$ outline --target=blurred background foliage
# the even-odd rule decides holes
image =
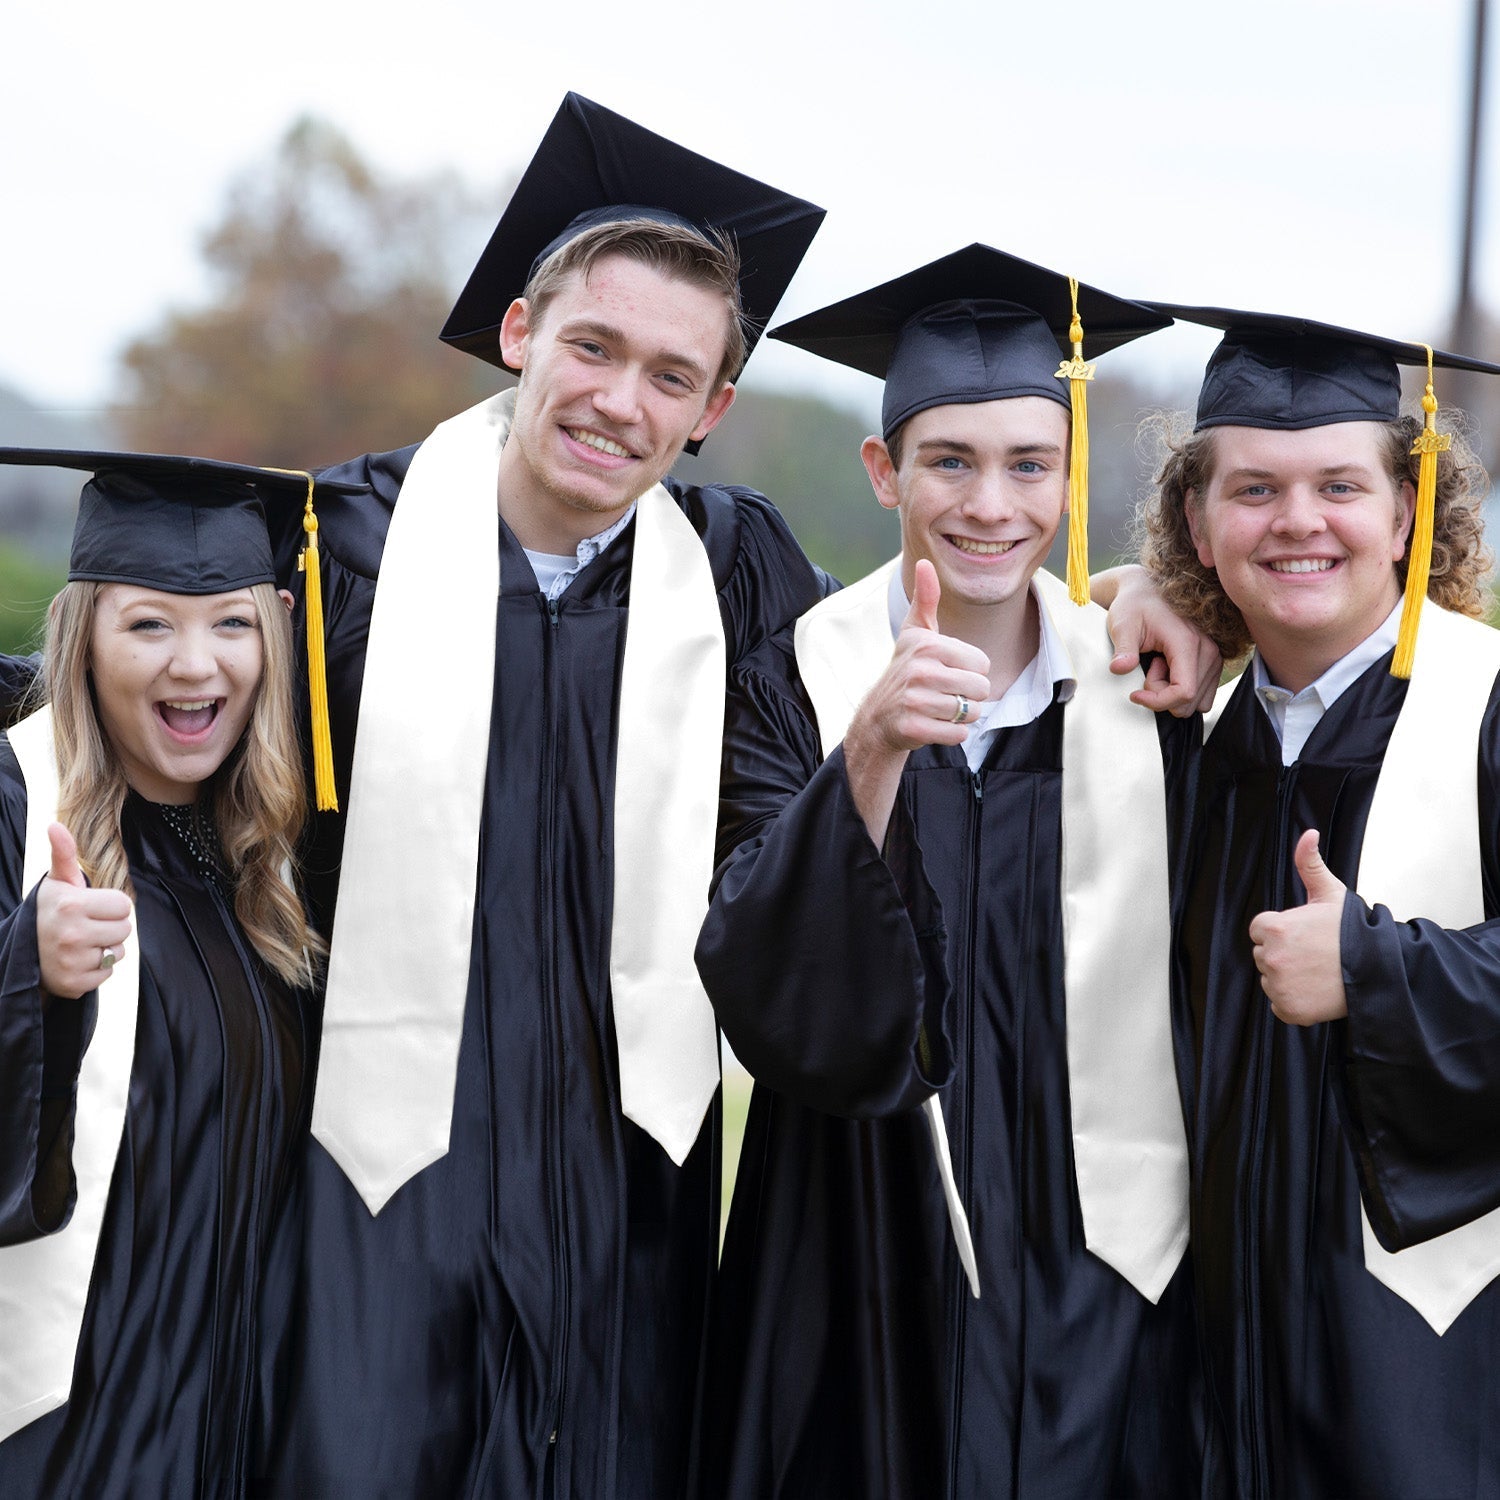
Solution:
[[[450,173],[400,179],[377,170],[336,128],[314,117],[293,123],[269,154],[237,176],[201,246],[211,291],[201,306],[168,309],[121,351],[114,399],[101,422],[76,423],[36,410],[20,393],[0,390],[0,440],[13,443],[191,453],[285,467],[313,467],[422,439],[437,422],[491,393],[507,380],[503,372],[441,344],[436,334],[469,270],[469,247],[483,242],[498,212]],[[810,556],[840,578],[856,578],[894,553],[900,543],[895,519],[876,504],[857,454],[868,420],[812,395],[757,388],[753,368],[729,420],[714,433],[701,456],[680,461],[678,475],[688,481],[733,480],[760,488],[780,505]],[[62,576],[78,482],[59,471],[0,469],[0,650],[15,651],[33,639],[40,610]],[[1128,515],[1143,476],[1132,442],[1137,418],[1149,405],[1182,403],[1187,393],[1143,389],[1107,367],[1090,394],[1093,457],[1091,537],[1096,560],[1112,559],[1125,545]]]
[[[114,399],[100,419],[81,423],[38,409],[22,393],[0,388],[0,442],[186,453],[286,467],[313,467],[420,440],[439,422],[506,383],[504,372],[441,344],[436,334],[498,212],[452,172],[399,179],[372,166],[349,139],[326,121],[307,116],[293,123],[266,156],[237,175],[200,247],[211,291],[201,306],[168,309],[120,352]],[[856,578],[894,553],[900,543],[895,518],[876,504],[857,454],[870,420],[813,395],[760,388],[753,367],[731,414],[697,458],[683,457],[676,472],[688,481],[732,480],[759,488],[776,500],[811,557],[841,579]],[[79,481],[63,471],[0,469],[0,651],[29,649],[66,557]],[[1091,554],[1097,566],[1129,553],[1129,516],[1150,476],[1151,455],[1136,450],[1135,429],[1146,410],[1190,405],[1192,390],[1152,388],[1108,361],[1091,387]],[[1493,435],[1500,431],[1500,381],[1449,379],[1444,398],[1471,406],[1482,456],[1493,463]],[[1500,329],[1482,309],[1469,306],[1460,348],[1487,348]]]
[[[337,129],[313,118],[292,125],[268,161],[243,174],[230,188],[222,220],[205,235],[202,252],[218,296],[208,307],[173,312],[126,347],[121,357],[121,393],[110,414],[126,446],[145,451],[190,452],[281,467],[319,466],[410,441],[491,391],[494,377],[482,363],[450,351],[436,336],[467,266],[455,265],[453,247],[472,244],[490,216],[456,177],[445,175],[396,182],[375,171]]]

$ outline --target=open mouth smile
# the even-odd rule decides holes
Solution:
[[[1337,566],[1337,560],[1330,558],[1305,558],[1297,559],[1273,560],[1266,564],[1272,571],[1283,574],[1309,574],[1327,572]]]
[[[207,699],[161,700],[153,705],[156,715],[173,739],[181,743],[195,743],[205,738],[211,730],[219,714],[223,700],[218,698]]]

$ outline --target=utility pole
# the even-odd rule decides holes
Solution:
[[[1451,347],[1457,352],[1493,358],[1493,351],[1479,347],[1482,334],[1476,323],[1479,315],[1474,286],[1474,262],[1480,207],[1479,194],[1485,74],[1487,0],[1473,0],[1470,85],[1465,184],[1462,209],[1459,268]],[[1481,402],[1480,382],[1488,378],[1454,373],[1460,377],[1449,381],[1453,393],[1448,399],[1473,413]],[[1491,462],[1500,448],[1500,436],[1491,431],[1479,434]]]

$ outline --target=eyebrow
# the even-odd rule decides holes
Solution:
[[[1352,476],[1369,481],[1374,477],[1374,471],[1356,461],[1326,466],[1315,471],[1320,480],[1342,475]],[[1246,480],[1277,480],[1280,476],[1277,471],[1267,469],[1247,467],[1239,467],[1226,471],[1220,481],[1226,484]]]
[[[967,442],[938,437],[926,439],[917,444],[914,451],[919,454],[938,452],[973,458],[977,452],[975,446]],[[1005,457],[1009,460],[1033,455],[1058,457],[1062,452],[1061,444],[1037,443],[1013,445],[1005,450]]]
[[[208,597],[204,595],[179,593],[163,589],[150,589],[145,585],[133,585],[149,591],[142,597],[136,597],[119,606],[117,611],[120,616],[168,612],[177,606],[177,602],[186,599],[190,600]],[[220,591],[213,596],[222,601],[218,607],[240,610],[254,610],[256,602],[249,587]]]
[[[628,342],[626,334],[620,328],[592,319],[583,318],[567,322],[560,327],[559,334],[568,337],[591,336],[602,342],[621,345]],[[653,362],[668,364],[686,371],[702,383],[709,379],[709,371],[693,356],[668,348],[657,349]]]

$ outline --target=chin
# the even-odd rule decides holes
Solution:
[[[591,515],[604,517],[619,512],[643,492],[623,483],[607,488],[598,482],[569,475],[560,475],[546,488],[562,504],[573,510]]]

